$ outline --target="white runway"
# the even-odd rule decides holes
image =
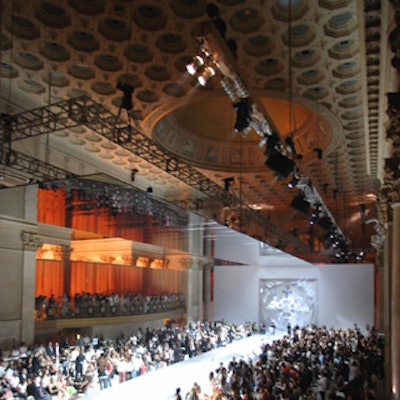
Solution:
[[[94,387],[90,389],[86,394],[78,399],[83,400],[122,400],[126,399],[133,400],[171,400],[175,393],[177,387],[181,387],[181,394],[183,399],[195,381],[199,384],[202,390],[207,388],[208,376],[210,371],[215,371],[221,361],[227,367],[232,358],[248,360],[253,359],[260,354],[262,345],[273,341],[283,336],[284,332],[280,332],[273,335],[264,335],[258,334],[233,343],[225,347],[219,348],[203,354],[197,357],[154,371],[120,384],[114,381],[112,387],[101,391],[98,383],[94,383]]]

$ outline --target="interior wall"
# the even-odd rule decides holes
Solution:
[[[215,258],[232,261],[232,266],[214,266],[214,319],[219,320],[223,319],[233,323],[241,323],[245,321],[259,322],[259,295],[260,281],[265,279],[280,280],[317,280],[317,294],[315,299],[316,313],[316,324],[344,328],[353,327],[355,322],[360,328],[374,324],[374,267],[370,264],[341,265],[337,264],[316,266],[287,254],[273,249],[260,250],[260,243],[256,240],[236,232],[230,232],[226,234],[221,230],[216,234]],[[248,265],[234,265],[236,261]]]
[[[319,325],[342,327],[353,327],[354,322],[363,330],[367,324],[374,326],[374,279],[375,277],[373,264],[333,264],[318,266],[319,316]]]

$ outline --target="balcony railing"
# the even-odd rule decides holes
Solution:
[[[40,321],[54,319],[87,318],[93,317],[97,318],[101,317],[120,316],[129,316],[172,311],[181,308],[185,308],[185,302],[182,296],[175,296],[164,299],[157,296],[153,297],[129,301],[120,302],[115,305],[106,301],[82,301],[78,303],[74,302],[68,302],[49,304],[43,303],[35,307],[35,321]]]

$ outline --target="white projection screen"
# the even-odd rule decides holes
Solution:
[[[317,310],[316,306],[317,290],[317,280],[308,280],[284,279],[280,280],[272,279],[261,279],[259,282],[259,321],[267,327],[275,326],[279,330],[286,331],[288,324],[292,327],[297,325],[301,327],[311,324],[315,324],[317,320]]]

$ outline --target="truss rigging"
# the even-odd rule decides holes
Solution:
[[[114,114],[101,104],[94,102],[89,96],[81,96],[13,115],[2,115],[0,126],[0,143],[2,147],[2,156],[0,161],[4,165],[9,165],[12,158],[12,167],[27,170],[38,179],[58,179],[68,177],[69,172],[54,167],[49,164],[13,151],[11,147],[13,142],[74,127],[83,125],[134,154],[201,192],[203,205],[202,209],[206,209],[205,205],[218,199],[222,200],[226,195],[224,188],[209,179],[194,168],[163,151],[157,146],[138,128],[129,124],[118,115]],[[291,243],[297,248],[305,249],[305,245],[293,235],[286,233],[263,217],[249,206],[241,204],[241,208],[244,212],[243,216],[257,224],[262,225],[265,230],[281,238],[287,243]],[[181,207],[199,212],[198,200],[189,200],[185,203],[182,202]],[[235,196],[230,194],[230,204],[238,204],[242,202]],[[224,205],[220,203],[220,208]]]

